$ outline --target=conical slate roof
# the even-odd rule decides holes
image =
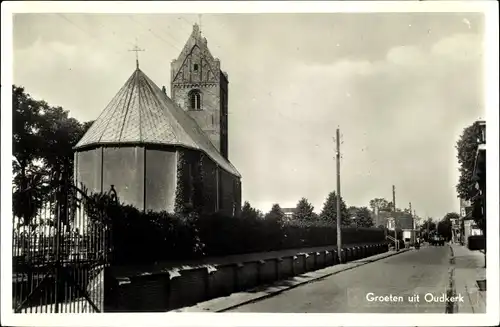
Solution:
[[[221,155],[195,121],[166,95],[161,89],[138,68],[137,68],[131,76],[77,144],[75,150],[97,145],[114,144],[149,144],[182,146],[202,151],[223,169],[236,176],[241,176],[231,163]]]

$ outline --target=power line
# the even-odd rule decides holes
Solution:
[[[187,25],[192,26],[192,23],[188,21],[183,17],[179,17],[178,19],[180,19],[187,23]]]
[[[178,50],[176,51],[182,52],[182,50],[178,47],[162,37],[153,31],[153,29],[148,27],[137,20],[130,16],[126,16],[131,20],[142,27],[149,32],[155,37],[168,45],[172,48]],[[63,14],[57,13],[57,15],[73,26],[93,39],[98,39],[92,35],[86,30],[74,22]],[[302,120],[296,119],[290,117],[286,116],[278,110],[274,111],[281,117],[289,121],[301,124],[303,124]],[[211,94],[215,96],[219,96],[213,92],[209,90],[205,89],[204,92]],[[182,21],[186,22],[186,24],[190,25],[192,24],[183,17],[179,17]],[[163,30],[162,31],[166,33],[173,39],[177,41],[171,34]],[[111,50],[116,53],[122,54],[122,52],[115,50]],[[132,42],[128,41],[127,42],[134,46]],[[113,32],[113,36],[116,37],[116,36]],[[229,111],[228,114],[232,114]]]
[[[167,41],[157,34],[150,28],[146,26],[132,17],[133,16],[127,16],[128,18],[142,27],[152,34],[154,36],[171,47],[179,51],[179,53],[183,51],[178,47]],[[303,122],[297,119],[293,119],[289,117],[285,116],[280,112],[279,111],[275,111],[278,115],[287,120],[302,124],[303,124]],[[218,95],[211,91],[206,89],[202,91],[215,96],[219,96]],[[191,25],[191,23],[186,20],[186,19],[182,17],[178,17],[181,19],[187,23],[187,24]],[[173,39],[177,40],[172,36]],[[227,114],[231,114],[230,112]],[[165,32],[167,31],[162,30]]]
[[[79,26],[73,22],[65,16],[64,15],[60,13],[56,13],[56,15],[57,15],[63,19],[70,24],[74,26],[78,29],[91,37],[91,38],[95,38],[94,36],[90,35],[87,31],[83,29]]]
[[[59,13],[55,14],[57,15],[68,23],[70,24],[82,32],[86,34],[91,38],[94,39],[98,39],[97,37],[92,35],[86,30],[74,22],[63,14]],[[115,50],[111,50],[116,53],[122,54],[122,52]],[[114,34],[113,36],[115,36]]]
[[[153,31],[152,29],[146,26],[132,17],[133,16],[127,16],[128,18],[134,22],[142,27],[149,32],[154,36],[163,42],[167,44],[171,47],[179,51],[180,52],[182,52],[182,50],[177,47],[154,32]]]

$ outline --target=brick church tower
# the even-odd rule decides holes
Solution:
[[[228,77],[226,73],[221,71],[219,59],[214,58],[209,51],[206,38],[202,37],[199,26],[195,24],[190,36],[178,58],[171,62],[171,98],[176,103],[192,117],[198,124],[224,158],[228,160]]]

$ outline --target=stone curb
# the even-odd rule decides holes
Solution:
[[[445,308],[445,313],[448,314],[452,314],[456,312],[457,312],[457,303],[449,300],[451,298],[456,295],[455,276],[455,258],[454,251],[452,246],[448,244],[449,245],[450,253],[450,257],[449,264],[450,262],[449,277],[449,287],[447,291],[448,300],[447,300]]]
[[[339,264],[321,269],[322,270],[331,270],[336,268],[336,271],[321,273],[320,270],[313,271],[287,279],[281,282],[287,281],[292,281],[293,285],[281,286],[273,286],[273,284],[269,285],[267,291],[262,291],[255,294],[249,298],[240,300],[234,299],[240,295],[249,293],[245,292],[234,293],[222,299],[214,299],[189,307],[173,310],[175,312],[200,312],[204,311],[215,312],[223,312],[245,305],[278,295],[291,289],[317,281],[354,268],[358,267],[380,260],[409,251],[411,249],[402,249],[399,251],[387,252],[349,262],[345,264]],[[226,306],[222,303],[218,305],[216,303],[217,300],[227,301]],[[210,308],[211,305],[216,308]],[[276,282],[275,285],[280,282]],[[260,288],[258,287],[253,290]]]

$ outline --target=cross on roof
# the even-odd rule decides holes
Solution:
[[[139,69],[139,65],[138,54],[139,51],[145,51],[144,49],[140,49],[137,45],[137,41],[136,40],[136,44],[133,49],[128,50],[130,51],[134,51],[136,54],[136,68]]]

